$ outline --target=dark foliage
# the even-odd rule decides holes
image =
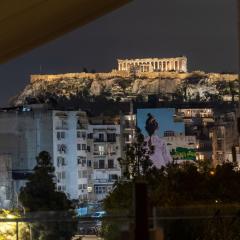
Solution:
[[[51,158],[48,152],[43,151],[39,153],[37,159],[37,164],[27,182],[25,187],[22,188],[20,193],[19,198],[27,214],[34,214],[38,217],[43,218],[47,218],[50,213],[52,222],[46,223],[35,223],[32,225],[32,229],[35,239],[42,239],[46,240],[59,239],[71,239],[71,237],[74,233],[76,227],[75,216],[72,210],[71,212],[72,206],[71,202],[64,193],[56,190],[54,179],[54,168],[51,162]],[[60,214],[62,216],[64,213],[64,219],[63,217],[61,222]],[[61,227],[61,224],[64,224],[64,228]]]

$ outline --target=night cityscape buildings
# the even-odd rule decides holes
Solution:
[[[109,240],[118,235],[125,239],[132,237],[136,239],[164,239],[167,235],[169,240],[187,239],[195,234],[191,239],[234,239],[238,236],[239,222],[235,210],[239,210],[240,183],[239,76],[237,71],[233,38],[233,25],[227,19],[236,17],[235,5],[231,7],[222,0],[205,4],[188,2],[171,4],[162,2],[157,9],[157,3],[136,0],[117,21],[114,14],[99,20],[100,25],[90,25],[88,29],[82,30],[81,43],[74,47],[65,42],[57,53],[57,60],[47,56],[52,52],[43,46],[41,54],[45,57],[37,60],[37,71],[34,61],[28,64],[22,59],[27,70],[15,71],[3,70],[2,78],[6,83],[3,89],[14,79],[25,79],[24,83],[16,83],[16,89],[26,87],[16,95],[7,91],[2,92],[0,100],[12,96],[7,107],[0,108],[0,237],[11,234],[1,222],[6,220],[16,224],[10,228],[16,232],[13,238],[40,239],[40,235],[56,233],[54,239],[65,239],[66,227],[52,226],[51,221],[74,225],[73,219],[78,220],[77,231],[72,231],[66,239],[79,239],[88,231]],[[67,3],[58,3],[53,1],[17,5],[8,10],[3,6],[3,18],[0,61],[5,61],[90,21],[127,2],[123,0],[115,1],[109,0],[97,3],[71,0]],[[92,226],[82,225],[83,215],[91,218]],[[142,5],[132,19],[131,7]],[[113,212],[119,216],[110,223],[103,216],[112,217]],[[201,222],[192,218],[201,208]],[[64,219],[59,217],[62,210],[71,216]],[[126,221],[120,224],[119,215],[124,215]],[[51,219],[50,215],[56,213],[59,218]],[[16,216],[8,213],[17,208]],[[189,218],[185,228],[185,213]],[[109,70],[99,73],[97,68]],[[112,31],[112,35],[106,34],[106,29]],[[25,81],[31,72],[30,82]],[[165,217],[170,217],[172,221],[166,221]],[[229,32],[225,26],[231,26]],[[169,208],[176,208],[169,213]]]

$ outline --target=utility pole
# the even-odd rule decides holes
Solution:
[[[134,236],[134,240],[138,240],[142,239],[145,240],[149,240],[149,234],[148,215],[148,203],[147,198],[148,200],[147,191],[147,185],[145,181],[137,180],[134,185],[134,201],[135,207],[134,205],[135,211],[135,221]]]

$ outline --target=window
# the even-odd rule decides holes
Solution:
[[[82,178],[87,178],[88,177],[88,173],[87,170],[83,170],[82,173]]]
[[[116,142],[116,134],[114,133],[110,133],[108,134],[107,135],[107,141],[110,142]]]
[[[91,151],[91,147],[89,146],[87,146],[87,151],[90,152]]]
[[[124,138],[126,142],[129,142],[131,138],[131,135],[127,133],[125,135],[124,133]]]
[[[104,169],[105,167],[105,160],[99,160],[99,169]]]
[[[109,179],[110,181],[114,181],[118,180],[118,175],[116,174],[109,174]]]
[[[88,177],[88,173],[87,170],[81,170],[83,171],[79,170],[78,173],[78,178],[87,178]]]
[[[108,147],[108,153],[112,155],[116,154],[115,148],[116,149],[114,144],[109,144]]]
[[[83,150],[87,150],[87,145],[85,144],[77,144],[77,149],[78,151]]]
[[[61,186],[58,186],[58,191],[61,191]]]
[[[61,153],[66,153],[67,148],[66,145],[62,144],[58,144],[57,147],[58,152]]]
[[[58,171],[57,176],[58,181],[62,180],[61,179],[61,173],[59,172]]]
[[[86,132],[83,132],[77,131],[77,138],[81,138],[85,139],[86,137]]]
[[[57,157],[57,165],[58,167],[62,166],[66,166],[67,165],[66,160],[65,158],[61,157]]]
[[[87,184],[83,184],[83,189],[86,190],[87,188]]]
[[[125,128],[130,128],[130,120],[125,120]]]
[[[107,192],[107,187],[105,186],[95,186],[94,188],[94,192],[97,194],[103,194]]]
[[[65,179],[66,178],[66,174],[63,170],[62,175],[62,179]]]
[[[99,141],[104,141],[104,134],[103,133],[99,133]]]
[[[56,125],[56,129],[67,129],[67,120],[63,119],[59,119]]]
[[[92,161],[91,160],[87,160],[87,167],[92,167]]]
[[[83,166],[85,166],[87,161],[86,162],[86,157],[82,156],[78,156],[77,158],[77,162],[80,166],[80,164]]]
[[[99,145],[98,147],[99,155],[104,155],[105,151],[105,149],[103,145]]]
[[[108,168],[111,168],[109,169],[114,168],[114,160],[113,159],[109,159],[108,162]]]
[[[82,190],[82,184],[79,184],[78,187],[79,190]]]
[[[93,134],[91,133],[87,135],[88,139],[92,139],[93,138]]]
[[[61,139],[61,135],[60,132],[57,132],[57,138],[58,140]]]
[[[82,157],[82,166],[85,167],[87,162],[86,157]]]
[[[98,161],[94,161],[94,169],[98,169]]]
[[[82,132],[82,138],[85,139],[86,137],[86,132]]]

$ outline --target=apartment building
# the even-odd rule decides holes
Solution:
[[[13,186],[17,187],[12,190],[17,192],[26,182],[27,176],[32,170],[36,164],[36,156],[42,151],[46,151],[50,153],[55,170],[56,180],[56,186],[59,191],[64,191],[70,199],[74,199],[82,201],[90,200],[93,201],[102,200],[112,188],[113,184],[121,176],[121,170],[117,160],[121,155],[120,127],[119,123],[112,123],[110,124],[106,121],[100,124],[95,121],[91,124],[86,113],[82,111],[67,111],[50,109],[45,105],[32,105],[30,106],[11,109],[3,109],[0,113],[0,156],[7,154],[11,160]],[[3,163],[1,158],[0,162]]]
[[[101,200],[106,197],[107,193],[112,190],[113,184],[121,176],[121,170],[117,160],[121,155],[120,130],[120,125],[98,124],[93,125],[89,123],[89,120],[85,112],[81,111],[56,111],[53,112],[53,160],[55,168],[57,180],[57,189],[66,192],[71,199],[77,199],[81,201],[96,201]]]

